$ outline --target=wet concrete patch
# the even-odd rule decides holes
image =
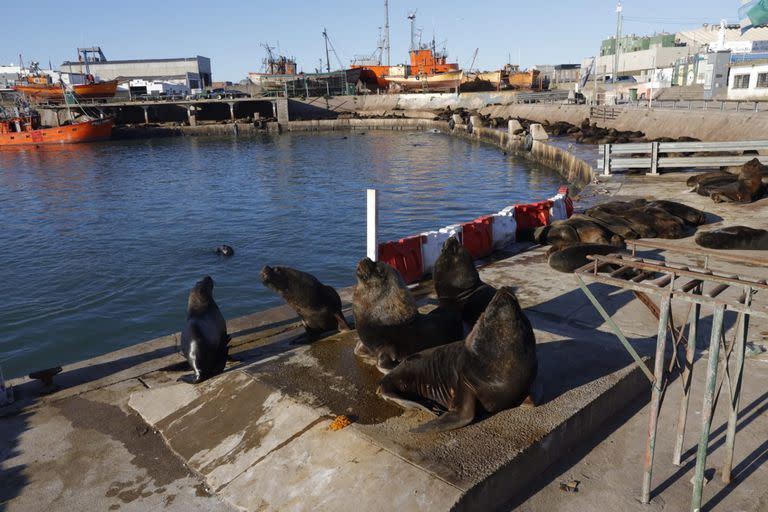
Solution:
[[[160,435],[146,425],[138,415],[124,412],[120,407],[79,397],[74,397],[55,403],[57,407],[76,429],[92,429],[108,436],[122,444],[133,456],[131,463],[146,470],[148,475],[153,479],[156,486],[166,485],[189,475],[164,443]]]
[[[254,365],[246,370],[251,375],[293,397],[299,397],[311,407],[326,410],[333,415],[345,414],[362,424],[379,423],[403,413],[402,409],[395,405],[378,397],[375,392],[382,375],[373,365],[363,362],[353,354],[353,349],[359,338],[354,330],[325,338],[307,346],[298,348],[266,363]]]

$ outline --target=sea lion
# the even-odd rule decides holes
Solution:
[[[457,308],[461,311],[462,320],[471,328],[496,294],[496,289],[482,281],[475,267],[473,258],[455,237],[450,237],[443,245],[441,253],[434,264],[433,273],[434,286],[440,305],[446,308]]]
[[[713,181],[719,181],[723,180],[730,181],[734,181],[737,179],[736,175],[727,171],[719,170],[695,175],[688,178],[686,181],[687,186],[696,188],[700,185],[705,185]]]
[[[624,239],[636,239],[643,236],[635,230],[632,223],[620,216],[611,214],[599,209],[592,208],[586,211],[585,214],[576,214],[571,217],[581,219],[593,222]]]
[[[690,226],[698,226],[706,223],[706,213],[702,211],[684,204],[672,201],[664,200],[655,200],[646,204],[647,207],[655,208],[659,208],[680,219]]]
[[[713,249],[734,250],[768,250],[768,231],[761,229],[756,229],[743,226],[730,226],[710,231],[704,231],[700,232],[696,235],[695,242],[700,246]]]
[[[550,267],[560,272],[570,273],[590,262],[587,255],[604,255],[621,252],[622,247],[614,245],[590,244],[580,244],[567,247],[551,254],[548,259]]]
[[[448,411],[438,418],[415,428],[415,432],[439,432],[466,426],[474,420],[478,409],[493,413],[520,405],[528,396],[537,373],[536,342],[531,324],[523,312],[511,287],[501,287],[465,340],[420,352],[406,359],[395,369],[383,378],[377,391],[380,396],[406,407],[424,407],[420,400],[436,403]]]
[[[407,356],[422,350],[461,339],[463,335],[463,327],[460,312],[456,310],[439,307],[427,314],[421,314],[411,293],[406,287],[399,273],[386,263],[373,261],[366,257],[359,262],[356,269],[357,282],[353,294],[353,310],[356,326],[360,341],[355,348],[355,354],[361,357],[375,360],[377,367],[383,372],[389,371]]]
[[[548,226],[541,226],[534,231],[534,238],[536,242],[542,245],[551,245],[553,250],[557,250],[572,245],[583,243],[611,244],[622,243],[621,237],[610,232],[598,224],[594,222],[587,220],[585,216],[578,217],[554,222]]]
[[[313,337],[323,332],[338,329],[342,331],[351,330],[342,312],[342,304],[338,293],[333,287],[323,284],[312,275],[289,267],[278,266],[274,267],[264,266],[260,275],[263,284],[280,295],[299,315],[308,334]]]
[[[180,348],[194,372],[193,383],[198,383],[222,372],[226,363],[230,338],[227,333],[226,322],[213,298],[214,280],[209,276],[205,276],[202,280],[198,281],[192,289],[189,295],[187,310],[187,322],[181,333]]]
[[[767,170],[756,157],[743,165],[739,174],[736,182],[726,184],[710,188],[710,196],[713,201],[717,203],[722,202],[737,202],[748,203],[753,201],[760,196],[762,189],[762,185],[763,173]]]
[[[216,253],[226,257],[230,257],[234,255],[234,249],[230,246],[225,244],[218,247],[215,250]]]

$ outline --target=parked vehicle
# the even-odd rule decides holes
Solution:
[[[219,88],[208,90],[205,97],[212,99],[237,98],[246,97],[250,96],[248,94],[238,90]]]

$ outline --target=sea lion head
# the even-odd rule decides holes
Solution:
[[[263,284],[269,288],[276,291],[285,290],[288,286],[288,276],[284,268],[280,266],[272,267],[265,265],[260,272],[260,276]]]
[[[454,236],[445,241],[440,255],[434,264],[433,275],[436,291],[439,298],[448,298],[453,297],[460,293],[475,288],[480,282],[479,274],[474,264],[474,259]]]
[[[375,262],[365,256],[356,266],[356,273],[357,281],[353,294],[353,304],[356,317],[365,310],[374,316],[382,323],[401,323],[410,319],[418,312],[415,300],[405,284],[399,272],[389,265],[381,261]]]
[[[225,244],[216,248],[215,252],[221,255],[226,257],[230,257],[234,255],[234,249],[230,246]]]
[[[201,312],[205,310],[213,299],[214,280],[210,276],[206,276],[196,283],[189,294],[188,303],[188,314],[192,314],[197,312]]]

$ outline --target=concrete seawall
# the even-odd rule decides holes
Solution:
[[[591,182],[594,172],[591,165],[563,149],[535,140],[530,151],[526,151],[524,142],[510,135],[505,131],[481,127],[475,127],[470,134],[464,125],[456,125],[452,131],[447,122],[422,119],[406,118],[408,119],[346,119],[303,121],[292,121],[282,128],[289,131],[375,130],[428,130],[435,129],[445,133],[471,140],[477,140],[495,145],[501,149],[515,155],[546,166],[558,172],[569,183],[581,188]]]

